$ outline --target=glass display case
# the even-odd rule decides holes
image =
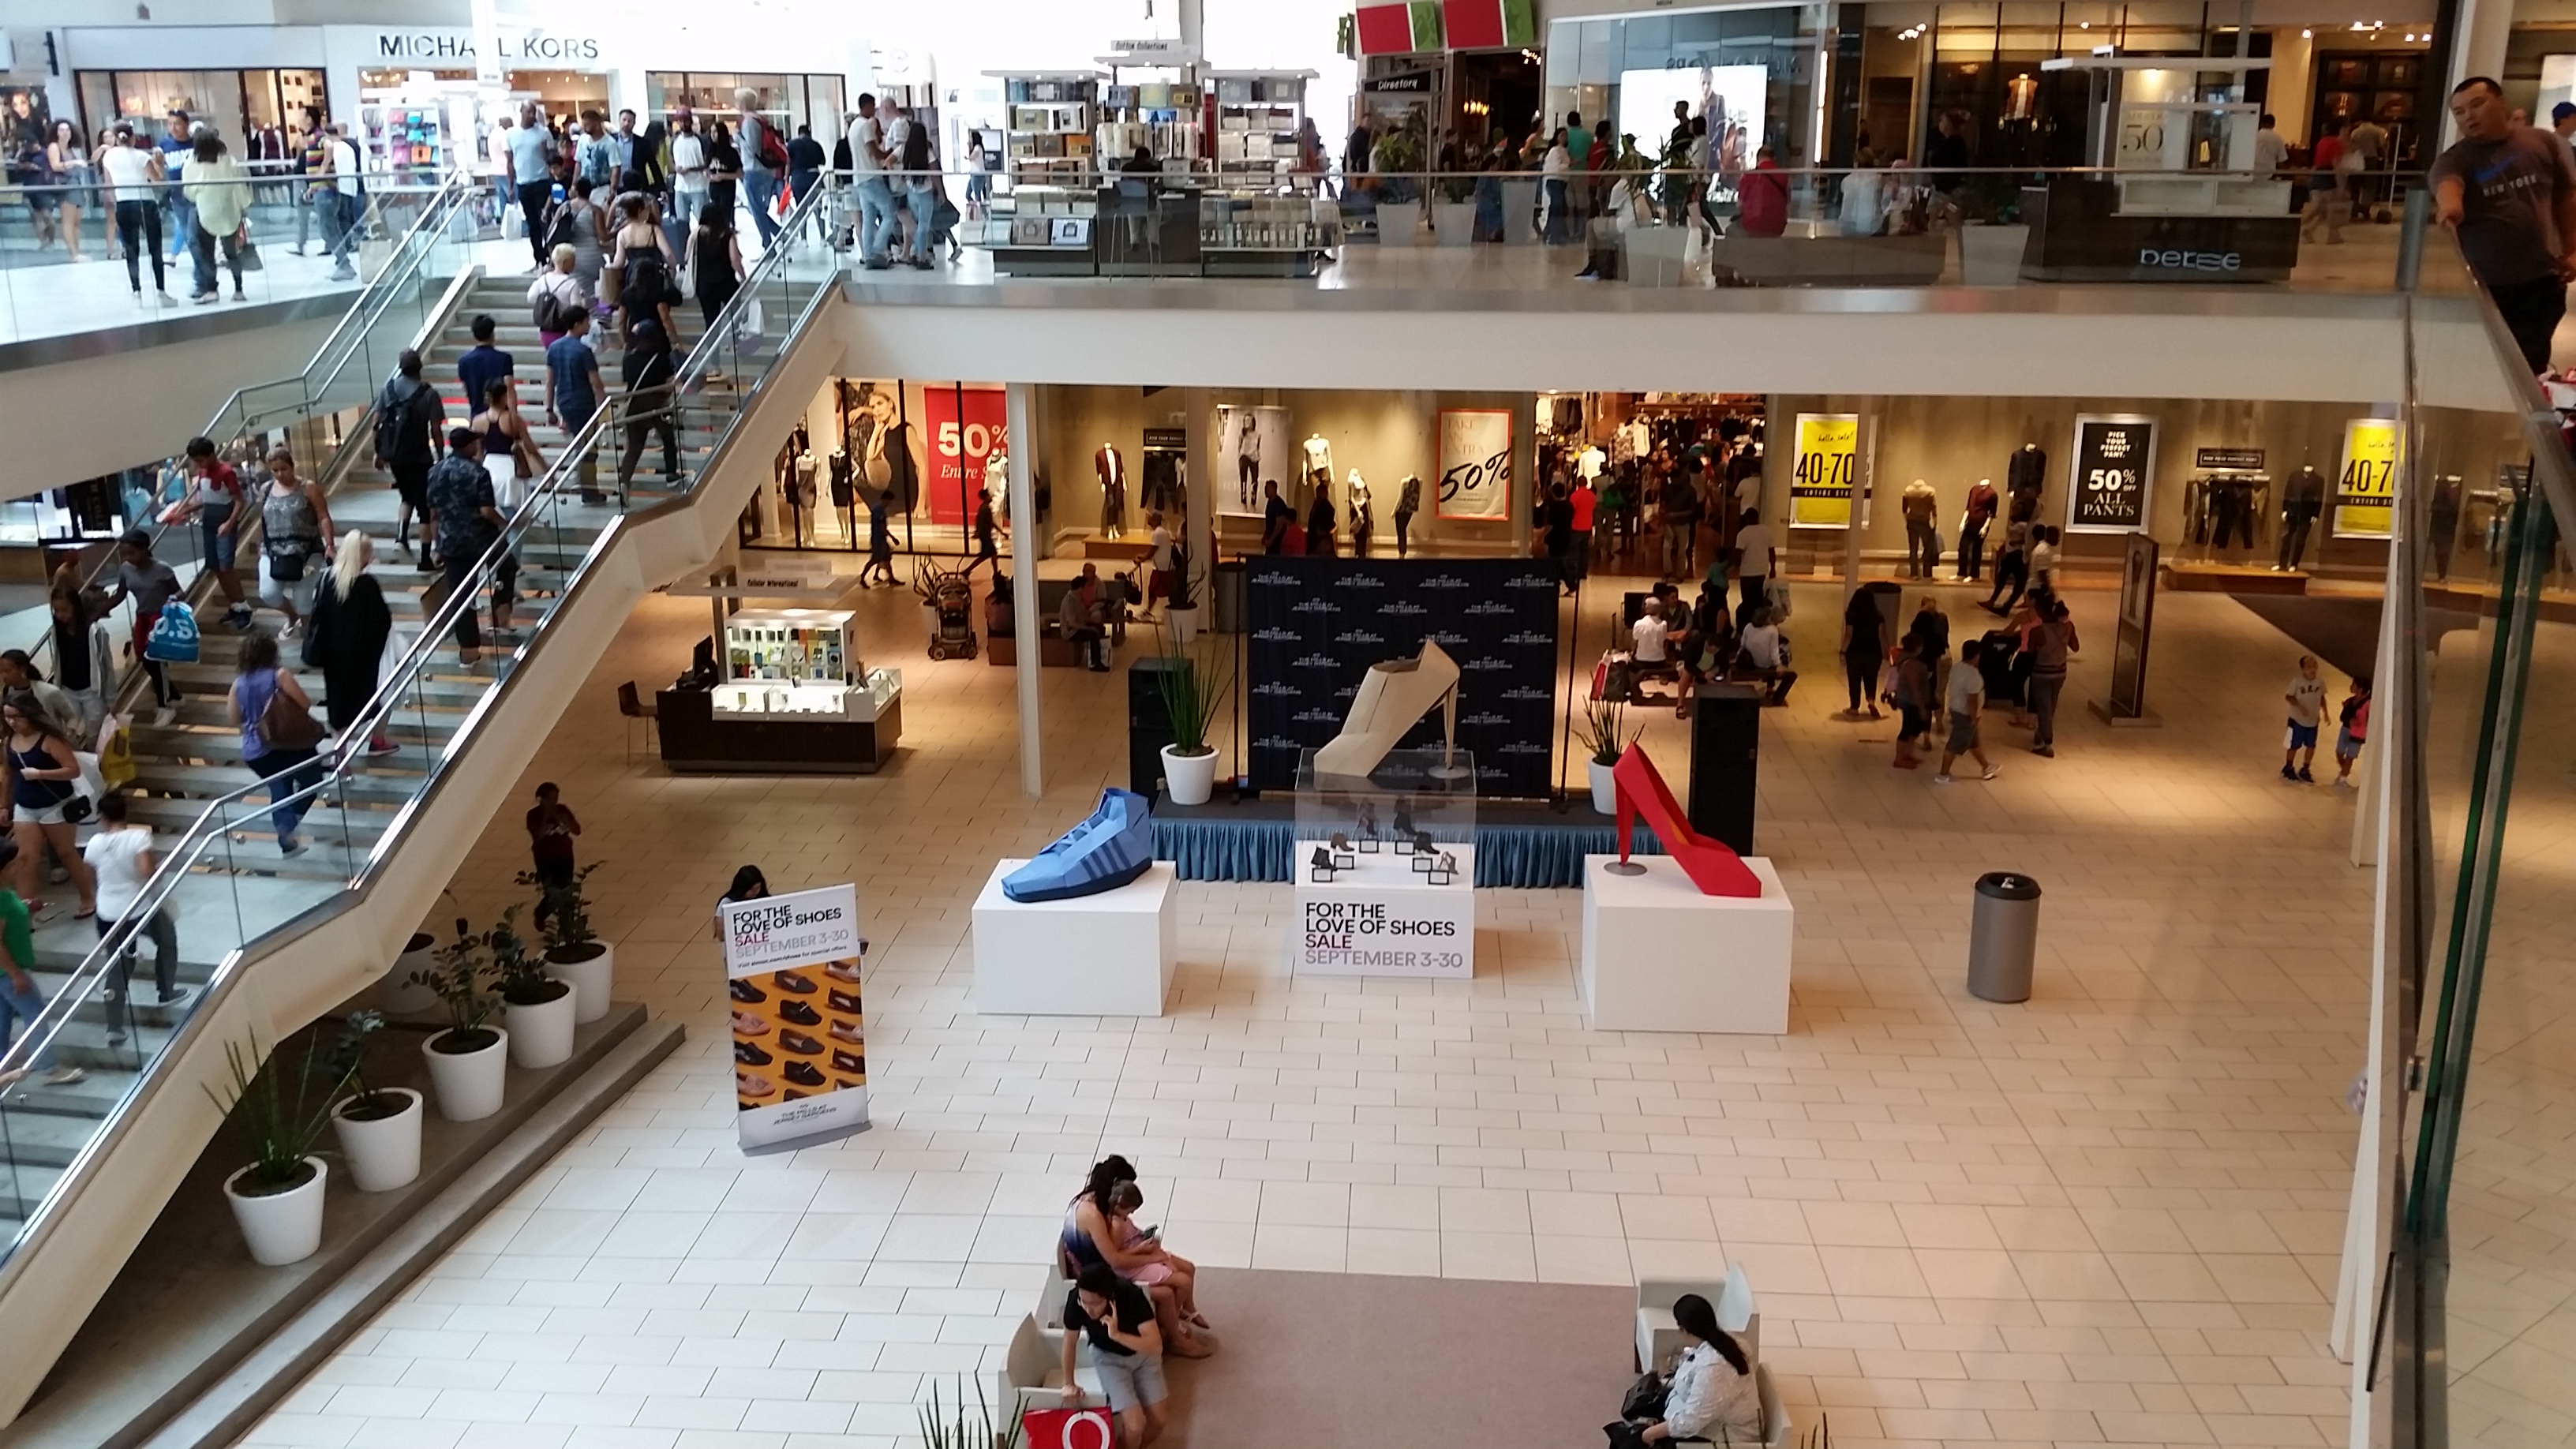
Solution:
[[[1433,747],[1392,751],[1366,778],[1317,771],[1314,750],[1301,751],[1295,786],[1296,840],[1292,861],[1298,882],[1310,884],[1402,884],[1439,886],[1472,883],[1477,801],[1474,761],[1470,752]]]
[[[712,710],[719,717],[862,719],[874,717],[868,701],[876,690],[899,687],[899,676],[881,669],[871,676],[857,657],[849,611],[785,609],[740,611],[727,620],[724,629],[724,678],[713,690]]]

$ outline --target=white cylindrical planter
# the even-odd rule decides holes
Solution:
[[[1615,817],[1616,795],[1613,766],[1603,764],[1596,759],[1587,759],[1587,767],[1593,808],[1600,814]]]
[[[502,1028],[485,1027],[494,1039],[482,1048],[467,1052],[442,1052],[436,1047],[449,1033],[434,1035],[424,1043],[423,1050],[439,1110],[444,1119],[460,1122],[478,1120],[499,1111],[503,1101],[510,1033]]]
[[[1167,609],[1167,615],[1175,642],[1185,647],[1193,641],[1198,631],[1200,608],[1194,605],[1185,608],[1179,607]]]
[[[401,1098],[403,1109],[391,1116],[356,1120],[345,1113],[360,1098],[347,1098],[334,1109],[333,1127],[354,1186],[362,1192],[382,1192],[402,1187],[415,1180],[419,1173],[424,1109],[422,1093],[409,1088],[390,1088],[374,1095]]]
[[[319,1250],[322,1233],[327,1166],[320,1158],[308,1157],[303,1160],[315,1170],[311,1179],[288,1191],[256,1196],[243,1196],[237,1186],[253,1168],[245,1166],[225,1181],[225,1194],[255,1262],[268,1267],[297,1263]]]
[[[1178,805],[1199,805],[1207,803],[1212,795],[1219,753],[1211,747],[1202,754],[1191,756],[1176,754],[1174,746],[1165,746],[1160,749],[1167,792],[1172,803]]]
[[[510,1061],[519,1067],[533,1069],[552,1067],[568,1060],[572,1053],[580,992],[568,985],[566,989],[552,1000],[533,1004],[506,1003],[506,1017],[510,1024]]]
[[[414,973],[428,971],[436,966],[436,939],[427,932],[415,932],[378,988],[378,1004],[388,1015],[403,1015],[435,1010],[440,1004],[435,993],[427,987],[406,984]]]
[[[614,955],[611,943],[595,940],[566,950],[578,954],[578,959],[567,959],[551,949],[546,956],[548,974],[573,986],[578,1000],[575,1016],[576,1023],[585,1024],[603,1019],[609,1010],[614,978]]]

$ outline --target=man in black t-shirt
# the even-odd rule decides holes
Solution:
[[[2455,231],[2464,258],[2490,295],[2535,374],[2549,369],[2551,338],[2566,309],[2566,283],[2576,276],[2576,162],[2567,145],[2537,127],[2515,125],[2497,82],[2482,75],[2463,80],[2451,93],[2450,109],[2462,136],[2438,158],[2427,174],[2435,195],[2435,220]]]
[[[1112,1412],[1118,1416],[1126,1449],[1147,1449],[1164,1431],[1168,1393],[1162,1365],[1163,1342],[1151,1300],[1143,1289],[1123,1279],[1104,1263],[1095,1262],[1083,1269],[1064,1306],[1062,1405],[1079,1408],[1085,1396],[1076,1381],[1075,1349],[1077,1337],[1088,1340],[1090,1360]]]

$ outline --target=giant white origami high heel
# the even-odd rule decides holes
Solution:
[[[1369,667],[1339,735],[1316,751],[1314,766],[1319,774],[1365,777],[1374,771],[1407,732],[1433,705],[1445,705],[1445,751],[1453,753],[1460,667],[1434,642],[1426,640],[1418,658],[1381,661]]]

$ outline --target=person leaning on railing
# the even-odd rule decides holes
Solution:
[[[2435,196],[2435,220],[2456,232],[2462,255],[2495,304],[2533,372],[2546,371],[2551,361],[2551,340],[2566,310],[2566,283],[2576,276],[2576,159],[2565,142],[2535,127],[2515,125],[2497,81],[2473,75],[2453,89],[2449,106],[2461,138],[2442,153],[2427,173]]]

